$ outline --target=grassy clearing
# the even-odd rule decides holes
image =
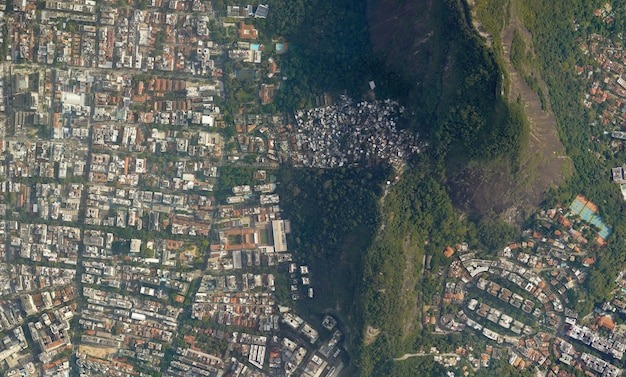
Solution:
[[[260,243],[264,245],[269,244],[269,233],[268,229],[259,229],[258,232],[260,239]]]

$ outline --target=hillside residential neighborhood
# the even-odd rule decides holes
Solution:
[[[591,376],[620,376],[623,370],[614,363],[623,360],[626,349],[626,335],[623,325],[617,325],[616,321],[626,308],[622,276],[618,277],[618,286],[613,295],[614,299],[583,318],[574,308],[573,300],[579,287],[586,279],[611,230],[597,215],[597,207],[580,194],[569,205],[542,209],[535,214],[534,227],[524,230],[521,236],[522,242],[509,244],[491,258],[481,257],[465,243],[447,247],[441,254],[452,261],[447,270],[432,271],[430,256],[424,260],[427,274],[439,274],[443,283],[443,292],[433,297],[422,322],[436,333],[474,331],[488,341],[485,349],[458,348],[452,356],[436,356],[435,360],[448,367],[469,361],[474,370],[489,367],[491,360],[500,358],[504,349],[508,352],[508,362],[519,370],[537,370],[547,376],[574,376],[569,372],[576,368]],[[431,354],[438,354],[438,350],[431,350]]]

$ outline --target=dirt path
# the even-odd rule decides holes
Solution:
[[[510,89],[508,101],[514,102],[520,95],[524,104],[527,117],[530,123],[530,137],[526,161],[522,162],[531,170],[536,170],[534,186],[532,196],[542,193],[554,184],[558,184],[563,178],[564,173],[571,172],[572,166],[571,162],[565,154],[565,147],[561,142],[558,135],[556,118],[550,110],[548,90],[546,85],[541,78],[537,79],[546,99],[546,106],[549,111],[543,111],[540,96],[531,89],[522,76],[512,65],[510,59],[510,54],[513,36],[516,29],[529,45],[532,41],[531,36],[520,21],[517,11],[517,0],[511,0],[509,9],[510,13],[510,23],[503,31],[501,35],[507,72],[509,76]]]
[[[430,355],[436,356],[449,357],[453,357],[457,356],[456,354],[452,353],[436,354],[428,353],[418,353],[408,354],[408,353],[398,358],[394,358],[394,361],[401,361],[405,360],[409,358],[415,357],[432,356]]]

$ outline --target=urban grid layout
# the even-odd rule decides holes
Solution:
[[[8,376],[224,376],[334,376],[343,369],[343,334],[334,316],[327,315],[318,323],[308,323],[291,307],[278,305],[275,290],[282,283],[289,302],[315,298],[315,272],[295,263],[286,240],[292,226],[281,210],[274,171],[282,162],[296,167],[328,168],[386,161],[400,168],[407,157],[420,151],[418,140],[397,128],[404,110],[394,101],[355,102],[342,96],[335,105],[330,98],[320,98],[319,107],[290,120],[280,113],[252,114],[240,112],[227,122],[218,104],[225,95],[223,75],[238,77],[262,75],[267,82],[259,83],[255,101],[268,106],[282,83],[281,56],[289,51],[289,41],[276,40],[270,46],[257,43],[259,33],[249,20],[265,18],[272,9],[266,4],[214,8],[209,0],[148,0],[135,8],[122,5],[123,1],[66,0],[1,2],[0,37],[6,58],[0,67],[0,190],[2,194],[0,229],[0,372]],[[253,168],[245,184],[226,186],[219,181],[223,166],[244,166]],[[221,45],[211,37],[214,31],[233,36],[234,44]],[[235,72],[224,73],[224,63],[237,64]],[[276,274],[289,276],[288,281],[277,279]]]

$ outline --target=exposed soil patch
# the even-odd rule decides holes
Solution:
[[[77,350],[81,353],[101,359],[107,359],[108,355],[119,351],[115,348],[104,348],[88,346],[84,345],[80,345]]]
[[[369,325],[366,328],[364,340],[364,345],[366,346],[372,344],[380,333],[380,329],[375,328]]]
[[[573,167],[565,152],[565,148],[558,135],[556,118],[550,110],[550,101],[546,97],[546,112],[542,107],[541,100],[538,94],[530,88],[523,78],[512,65],[510,59],[510,53],[513,36],[516,29],[530,46],[531,42],[531,35],[520,22],[515,1],[512,0],[510,10],[511,14],[509,26],[502,32],[502,39],[505,59],[510,79],[509,101],[515,101],[519,94],[524,102],[527,116],[531,124],[529,150],[530,156],[540,154],[542,168],[537,177],[537,182],[540,186],[544,187],[557,183],[563,179],[563,172],[571,173]],[[538,82],[543,93],[548,93],[548,87],[540,77]],[[539,75],[535,71],[535,76]]]

